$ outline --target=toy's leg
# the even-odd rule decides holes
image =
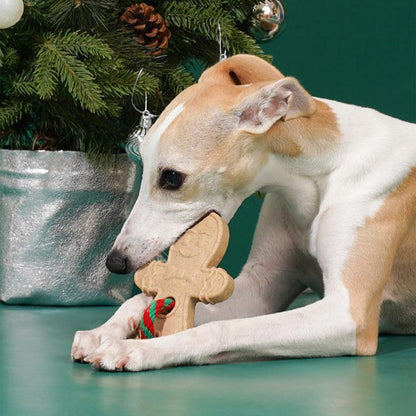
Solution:
[[[89,361],[85,358],[92,353],[98,348],[100,344],[108,338],[117,339],[125,339],[133,336],[144,311],[151,302],[153,298],[147,296],[143,294],[139,294],[124,302],[111,318],[101,326],[92,330],[82,331],[76,331],[71,351],[71,357],[74,361],[87,362]]]
[[[315,289],[319,290],[322,284],[319,268],[314,260],[305,256],[296,246],[287,226],[290,219],[283,204],[275,194],[268,194],[265,199],[256,229],[252,247],[248,260],[241,273],[235,280],[235,288],[231,297],[227,300],[218,304],[212,305],[197,304],[195,318],[196,325],[212,321],[257,316],[285,310],[296,296],[303,291],[309,281],[317,282]]]

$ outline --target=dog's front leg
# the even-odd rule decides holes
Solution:
[[[311,305],[290,311],[249,318],[211,322],[178,334],[144,341],[130,340],[109,342],[97,349],[96,353],[90,357],[90,362],[97,368],[109,370],[124,370],[134,371],[186,364],[203,364],[261,357],[300,357],[374,354],[377,346],[378,315],[382,290],[390,272],[395,251],[406,229],[406,224],[399,223],[405,217],[385,215],[384,207],[377,201],[363,201],[329,209],[317,220],[316,241],[316,253],[324,274],[325,298]],[[404,211],[406,207],[395,200],[393,209]]]
[[[334,296],[299,309],[273,314],[250,318],[213,322],[173,335],[147,340],[109,340],[101,345],[88,359],[95,368],[110,371],[137,371],[189,364],[210,364],[237,360],[261,358],[340,355],[355,354],[355,328],[344,307],[340,308],[340,299]]]
[[[75,361],[84,362],[88,362],[88,356],[96,351],[99,346],[108,339],[125,339],[133,336],[138,326],[140,320],[144,311],[153,299],[143,294],[139,294],[125,301],[110,319],[102,325],[92,330],[78,331],[75,334],[71,350],[71,358]]]

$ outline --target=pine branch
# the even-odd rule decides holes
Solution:
[[[22,101],[12,100],[3,101],[0,107],[0,129],[4,129],[8,128],[15,123],[19,121],[22,117],[24,112],[28,110],[29,105]]]
[[[54,43],[58,44],[68,52],[81,57],[92,57],[97,56],[106,59],[112,59],[114,54],[113,52],[102,40],[88,34],[77,31],[73,32],[67,31],[65,33],[60,33],[54,37]]]
[[[94,113],[100,113],[104,114],[106,109],[106,104],[103,99],[101,90],[94,80],[93,76],[84,63],[66,49],[65,41],[62,43],[63,35],[47,34],[44,42],[37,55],[37,65],[42,65],[45,70],[45,64],[49,63],[56,72],[62,82],[76,101],[80,103],[81,107],[89,110]],[[49,97],[52,89],[45,85],[42,90],[39,84],[40,80],[36,77],[36,82],[38,86],[40,95],[44,90],[43,97]],[[55,88],[54,82],[53,72],[49,71],[48,79]],[[39,78],[42,75],[38,73]],[[35,77],[37,72],[35,69]]]
[[[267,60],[271,60],[271,57],[264,54],[264,53],[260,47],[252,37],[241,31],[235,27],[230,27],[232,28],[227,28],[227,34],[224,38],[224,45],[227,49],[231,55],[242,53],[255,55],[263,58]]]
[[[236,23],[241,23],[252,18],[254,12],[254,8],[257,3],[258,5],[258,0],[224,0],[221,2],[223,8],[230,11],[230,13],[234,16]]]
[[[11,81],[6,93],[9,96],[34,96],[37,92],[37,88],[35,82],[33,81],[34,75],[30,72],[25,72],[25,71],[18,75]]]
[[[19,63],[19,59],[20,59],[18,51],[16,49],[9,47],[6,46],[3,50],[3,54],[2,65],[3,66],[2,71],[6,72],[14,72]]]
[[[81,107],[87,109],[93,113],[105,113],[106,105],[102,97],[102,93],[98,85],[94,82],[94,78],[83,62],[79,61],[72,55],[68,53],[57,45],[49,44],[48,47],[57,59],[54,65],[62,81],[66,86],[74,99],[80,103]]]
[[[124,66],[130,70],[137,71],[142,68],[147,72],[159,77],[167,71],[166,64],[166,60],[160,56],[156,58],[148,55],[146,49],[133,40],[133,33],[125,28],[116,27],[114,21],[112,26],[109,25],[110,29],[109,32],[102,33],[101,37],[111,48],[114,52],[116,58],[123,62]],[[118,18],[115,23],[119,24]]]
[[[135,93],[135,98],[141,97],[143,100],[145,93],[151,95],[157,92],[160,87],[159,83],[159,79],[153,75],[148,73],[144,71],[140,76],[139,80],[136,86]],[[129,91],[129,95],[130,95],[138,73],[133,73],[133,77],[130,86]]]
[[[114,1],[110,0],[74,0],[70,1],[66,0],[52,0],[50,5],[48,15],[51,23],[54,28],[60,30],[70,29],[75,30],[80,29],[90,31],[97,28],[107,30],[106,23],[108,15],[112,13],[115,7]]]
[[[90,61],[88,65],[92,73],[94,74],[96,81],[105,97],[119,98],[130,95],[134,85],[137,73],[126,69],[119,60],[115,59],[104,66],[101,60]],[[146,91],[150,95],[156,93],[159,87],[159,79],[155,76],[146,72],[143,72],[135,89],[135,95],[138,96],[143,97]],[[114,79],[118,79],[115,84]]]
[[[176,96],[178,94],[186,88],[190,86],[195,83],[195,79],[190,73],[186,71],[185,67],[179,64],[168,76],[168,84],[170,88]]]
[[[58,74],[55,68],[54,61],[54,56],[47,47],[42,47],[37,54],[37,58],[35,62],[34,79],[34,85],[36,89],[37,94],[43,99],[48,99],[52,97],[55,91],[58,84]]]
[[[58,103],[54,103],[49,101],[41,103],[41,111],[44,115],[39,126],[39,135],[48,138],[49,142],[46,144],[50,150],[64,149],[65,150],[75,150],[85,152],[91,154],[106,154],[119,153],[121,149],[121,145],[127,136],[127,128],[116,119],[111,117],[104,117],[76,108],[69,114],[67,108],[68,103],[64,102]]]
[[[169,24],[183,30],[188,30],[193,32],[202,34],[206,38],[212,40],[218,40],[218,23],[221,24],[222,31],[233,26],[233,21],[230,15],[219,7],[218,4],[213,3],[208,5],[202,9],[197,5],[186,2],[172,1],[167,6],[164,13]]]

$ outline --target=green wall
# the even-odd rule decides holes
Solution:
[[[298,78],[305,88],[313,95],[373,108],[390,115],[407,121],[416,122],[416,24],[416,0],[351,0],[347,1],[333,0],[285,0],[284,3],[286,11],[286,22],[283,32],[274,39],[262,45],[263,49],[274,57],[274,64],[282,73]],[[247,258],[261,201],[255,197],[251,197],[243,205],[230,224],[231,239],[229,248],[222,264],[235,278]]]
[[[282,34],[268,43],[263,43],[263,49],[274,56],[274,63],[284,74],[297,77],[301,82],[313,95],[374,108],[387,114],[410,121],[416,122],[416,61],[415,57],[416,21],[415,17],[416,2],[412,0],[350,0],[346,1],[332,0],[309,1],[305,0],[285,0],[287,16],[286,26]]]

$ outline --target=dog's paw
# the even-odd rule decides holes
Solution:
[[[135,340],[120,340],[108,338],[101,343],[101,345],[85,359],[97,370],[111,371],[139,371],[144,370],[144,350],[143,341]]]
[[[87,357],[94,353],[104,340],[111,337],[111,331],[107,330],[104,328],[96,328],[96,329],[85,331],[77,331],[75,334],[71,350],[71,359],[74,361],[83,363],[84,362],[88,363],[89,361]]]
[[[109,324],[107,323],[93,330],[81,331],[77,331],[75,334],[71,350],[71,357],[73,361],[84,363],[83,362],[89,363],[88,357],[97,350],[97,349],[105,340],[110,339],[119,340],[134,336],[137,330],[140,318],[132,316],[127,319],[127,323],[125,325],[121,324]]]

